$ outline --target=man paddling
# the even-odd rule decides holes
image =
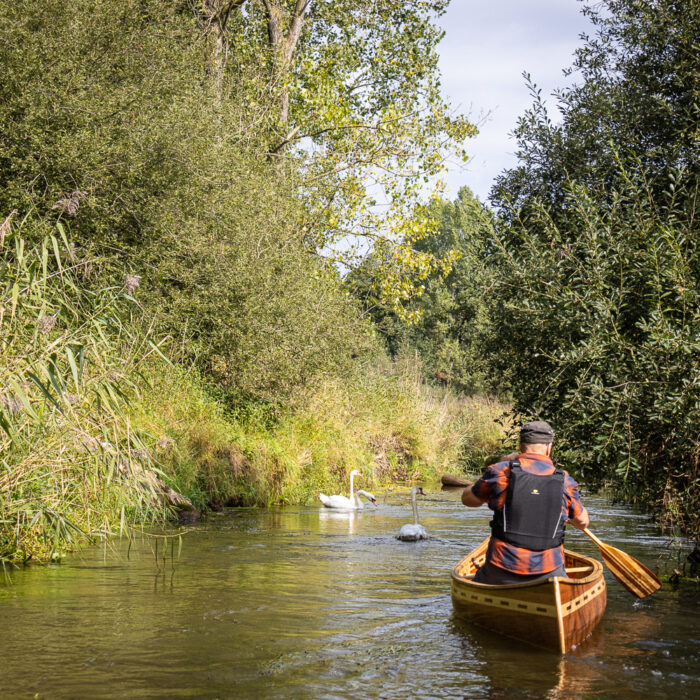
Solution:
[[[463,505],[479,508],[484,502],[495,513],[491,523],[492,535],[487,552],[485,564],[479,568],[474,578],[477,582],[502,585],[525,582],[557,576],[566,576],[563,546],[565,521],[582,530],[589,525],[589,515],[580,501],[577,483],[566,471],[555,469],[550,457],[555,432],[546,421],[534,421],[523,425],[520,432],[519,451],[490,466],[477,481],[467,486],[462,495]]]

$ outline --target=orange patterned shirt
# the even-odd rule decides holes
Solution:
[[[494,565],[517,574],[543,574],[553,570],[564,564],[563,546],[537,551],[522,548],[492,537],[487,551],[486,560]],[[472,493],[494,511],[501,509],[505,503],[510,474],[510,463],[506,460],[489,466],[482,476],[472,485]],[[563,469],[565,477],[562,501],[562,510],[565,520],[569,520],[580,515],[583,510],[579,495],[577,482]],[[533,453],[522,453],[518,457],[523,470],[534,474],[547,475],[554,473],[555,468],[551,460],[544,455]]]

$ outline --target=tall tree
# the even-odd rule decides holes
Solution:
[[[612,185],[620,180],[619,159],[635,158],[646,172],[655,191],[661,193],[666,189],[669,171],[689,183],[690,193],[700,177],[700,63],[697,56],[700,43],[700,4],[685,0],[606,0],[582,8],[595,27],[595,35],[584,37],[584,44],[576,51],[574,65],[566,73],[580,77],[574,85],[554,94],[563,119],[556,125],[550,120],[540,92],[533,84],[534,105],[519,121],[515,134],[518,141],[518,166],[503,173],[497,180],[492,192],[493,203],[507,210],[527,209],[528,200],[537,198],[552,205],[560,216],[564,215],[567,181],[573,180],[583,183]],[[697,199],[691,196],[687,205],[697,209]]]
[[[227,37],[227,27],[230,15],[244,4],[247,0],[200,0],[202,1],[193,5],[193,9],[203,31],[211,43],[210,62],[211,73],[214,77],[218,89],[219,99],[221,99],[229,52],[229,45]]]
[[[332,3],[313,0],[247,0],[225,25],[232,82],[251,104],[266,104],[263,128],[271,157],[292,159],[302,167],[294,178],[300,194],[308,204],[304,225],[314,250],[346,264],[355,264],[378,239],[392,254],[386,258],[386,292],[397,299],[404,273],[436,266],[428,253],[419,254],[412,243],[430,230],[428,211],[423,205],[427,184],[440,176],[448,155],[466,156],[463,142],[476,131],[464,117],[454,114],[440,93],[437,46],[443,34],[435,22],[448,6],[448,0],[380,0],[370,3],[341,0]]]

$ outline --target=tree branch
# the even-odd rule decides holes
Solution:
[[[307,9],[311,3],[311,0],[297,0],[292,21],[289,30],[285,47],[284,58],[286,64],[289,65],[301,34]]]

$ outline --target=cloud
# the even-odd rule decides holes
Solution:
[[[592,31],[590,23],[581,13],[582,4],[577,0],[454,0],[440,22],[446,34],[439,48],[443,92],[450,102],[476,121],[485,113],[490,113],[480,127],[480,134],[466,145],[472,158],[466,166],[452,165],[447,178],[448,196],[454,197],[461,186],[469,186],[482,200],[486,200],[494,179],[503,169],[517,164],[514,153],[518,145],[509,135],[516,125],[518,117],[531,105],[531,99],[521,74],[528,71],[545,96],[570,83],[562,74],[563,69],[571,65],[575,49],[581,45],[580,34]],[[549,98],[552,115],[556,119],[555,101]]]

